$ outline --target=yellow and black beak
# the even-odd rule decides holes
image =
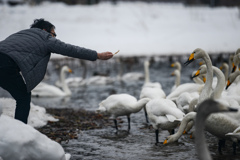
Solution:
[[[196,70],[198,71],[191,77],[194,78],[200,75],[200,70]]]
[[[69,73],[73,73],[72,69],[69,69],[68,71]]]
[[[195,60],[194,57],[194,53],[192,53],[189,57],[189,59],[183,64],[186,66],[191,63],[191,62]]]
[[[228,79],[226,89],[232,84]]]
[[[231,73],[235,72],[236,68],[235,64],[233,62],[232,65],[232,72]]]

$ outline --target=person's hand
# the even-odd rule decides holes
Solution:
[[[104,52],[100,53],[97,53],[98,59],[105,60],[107,60],[113,57],[113,53],[111,52]]]

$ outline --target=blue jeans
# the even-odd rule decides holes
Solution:
[[[22,77],[19,72],[20,71],[18,67],[14,61],[9,57],[8,56],[1,53],[0,54],[0,87],[1,87],[10,93],[11,95],[16,101],[15,119],[17,119],[27,124],[30,109],[31,97],[31,92],[27,92],[26,84],[25,83]]]

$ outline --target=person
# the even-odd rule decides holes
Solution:
[[[4,40],[0,42],[0,87],[9,92],[16,101],[15,118],[27,124],[30,109],[31,97],[31,90],[39,84],[43,79],[47,69],[47,65],[50,59],[51,53],[54,53],[76,58],[93,61],[95,61],[98,59],[103,60],[107,60],[113,57],[112,52],[103,52],[99,53],[94,50],[88,49],[81,47],[65,43],[56,38],[55,26],[42,18],[38,19],[35,19],[33,24],[30,27],[30,29],[26,29],[13,34],[8,37]]]

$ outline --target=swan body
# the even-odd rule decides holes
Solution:
[[[111,95],[101,102],[99,103],[99,107],[96,111],[101,113],[105,113],[111,116],[109,117],[114,120],[116,127],[116,128],[118,131],[116,118],[120,116],[127,116],[129,125],[128,132],[130,129],[130,116],[132,113],[136,113],[140,111],[150,99],[149,98],[145,98],[138,100],[134,97],[128,94],[114,94],[116,95]]]
[[[207,117],[213,113],[220,112],[236,111],[237,110],[233,110],[213,100],[209,99],[210,100],[206,100],[199,105],[198,110],[196,117],[195,126],[195,144],[197,153],[200,160],[210,160],[212,159],[209,151],[206,142],[204,131],[204,129]],[[214,127],[213,125],[212,127]]]
[[[164,99],[162,98],[160,99],[153,99],[149,101],[146,105],[146,108],[150,122],[155,130],[156,132],[156,143],[158,143],[158,131],[159,129],[166,130],[171,130],[176,128],[179,124],[182,119],[185,115],[180,109],[178,109],[174,102],[168,99]]]
[[[65,82],[65,73],[68,72],[72,72],[72,71],[69,67],[65,66],[63,66],[61,70],[60,77],[62,85],[62,90],[59,88],[53,85],[48,84],[43,82],[39,83],[32,91],[32,96],[41,97],[55,97],[70,96],[72,94],[71,91]]]
[[[191,94],[191,93],[195,93],[196,92],[200,94],[201,93],[204,86],[204,84],[189,83],[185,83],[180,85],[174,90],[174,91],[169,94],[166,98],[171,100],[176,101],[176,100],[183,92],[187,92]]]
[[[124,81],[126,83],[132,81],[136,81],[145,79],[144,78],[144,74],[139,72],[130,72],[125,74],[121,77],[122,81]]]
[[[103,85],[112,84],[114,81],[114,79],[110,77],[102,76],[100,76],[96,75],[98,76],[93,76],[87,79],[86,81],[86,85]]]
[[[2,159],[11,160],[20,160],[26,159],[43,160],[69,160],[71,156],[70,154],[65,154],[64,150],[60,144],[50,139],[45,135],[41,133],[32,127],[10,117],[6,115],[2,114],[0,117],[0,156]]]

